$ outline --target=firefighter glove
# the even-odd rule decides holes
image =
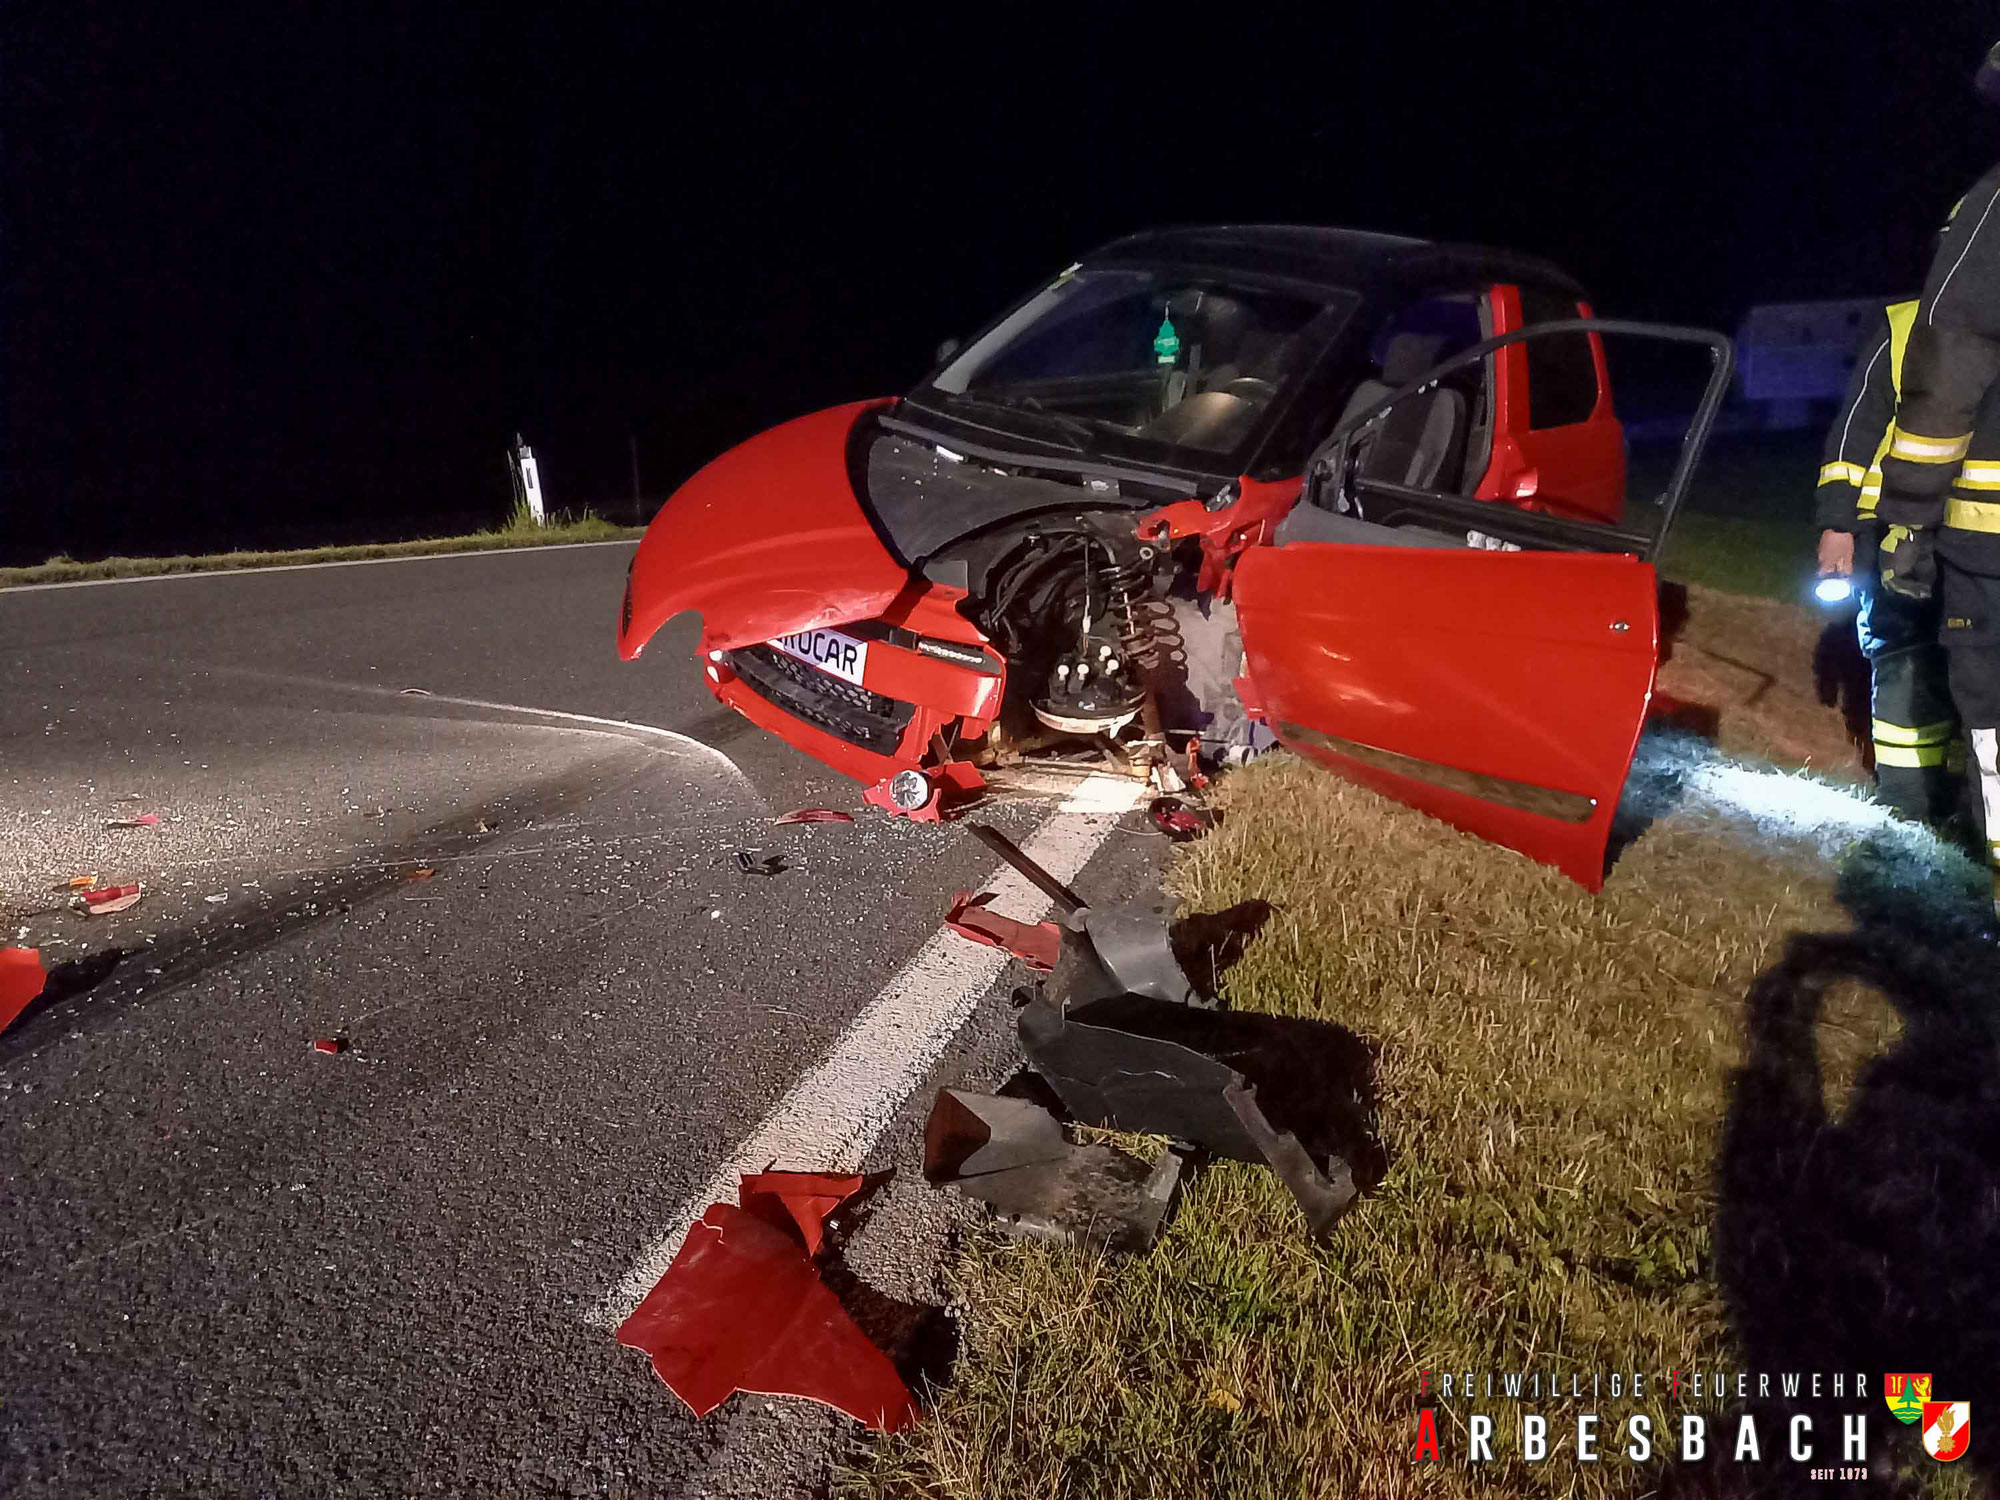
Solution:
[[[1914,602],[1927,602],[1935,595],[1937,568],[1934,537],[1928,529],[1892,525],[1887,528],[1881,544],[1880,577],[1883,587]]]

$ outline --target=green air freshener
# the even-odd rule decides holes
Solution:
[[[1181,347],[1181,342],[1169,316],[1163,313],[1163,319],[1152,345],[1158,364],[1167,365],[1175,363]]]

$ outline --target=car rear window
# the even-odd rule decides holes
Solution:
[[[1530,427],[1538,431],[1585,422],[1594,410],[1599,396],[1596,368],[1588,335],[1580,332],[1526,340],[1529,381]],[[1578,305],[1556,292],[1525,286],[1520,289],[1524,326],[1582,317]]]

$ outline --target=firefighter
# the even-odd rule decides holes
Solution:
[[[1889,446],[1906,345],[1920,305],[1914,300],[1888,306],[1859,350],[1851,385],[1828,436],[1816,499],[1820,576],[1853,577],[1860,604],[1857,620],[1859,640],[1872,672],[1872,735],[1879,796],[1905,818],[1939,825],[1954,816],[1961,781],[1957,723],[1948,689],[1945,654],[1939,643],[1936,603],[1920,603],[1878,588],[1873,566],[1881,531],[1875,517],[1882,484],[1881,461]]]
[[[1909,338],[1891,440],[1882,464],[1880,568],[1882,587],[1916,603],[1938,602],[1952,694],[1966,727],[1973,767],[1979,781],[1988,858],[1995,863],[1994,912],[2000,918],[2000,166],[1994,168],[1960,201],[1930,269]],[[1994,47],[1978,75],[1978,90],[1991,103],[2000,104],[2000,46]]]

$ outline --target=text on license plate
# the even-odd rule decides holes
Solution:
[[[810,664],[835,677],[856,685],[862,685],[868,643],[836,631],[823,629],[801,632],[776,638],[768,643],[771,647],[787,655]]]

